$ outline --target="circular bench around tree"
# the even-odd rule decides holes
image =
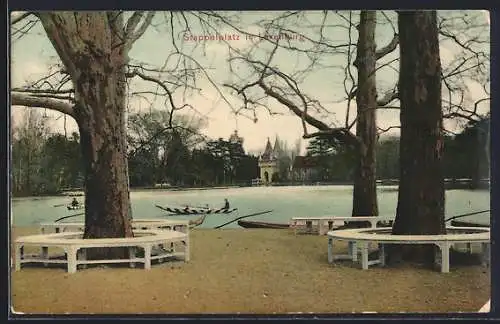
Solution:
[[[166,230],[134,230],[134,237],[122,238],[113,238],[83,239],[83,232],[69,232],[33,235],[20,237],[15,240],[15,269],[20,271],[22,263],[42,263],[45,265],[52,263],[67,264],[67,269],[70,274],[76,272],[78,265],[112,263],[130,263],[130,266],[134,267],[136,263],[143,263],[145,269],[151,269],[151,260],[157,260],[160,262],[168,258],[175,257],[179,257],[183,258],[185,262],[189,261],[190,252],[189,241],[189,234],[176,231]],[[129,258],[125,259],[117,259],[87,260],[85,251],[89,248],[114,248],[119,247],[129,248]],[[59,259],[49,258],[48,248],[62,248],[67,256],[63,259]],[[38,255],[24,255],[24,246],[37,246],[41,248],[41,253]],[[175,249],[175,243],[180,243],[185,247],[181,250]],[[143,251],[143,257],[137,255],[137,247]],[[164,249],[164,246],[170,246],[170,249]]]
[[[482,263],[488,265],[490,261],[490,229],[483,227],[447,227],[447,234],[443,235],[395,235],[391,234],[392,228],[361,228],[329,231],[327,234],[328,238],[328,260],[331,264],[334,260],[347,259],[357,262],[358,247],[361,253],[361,263],[362,269],[368,269],[369,265],[379,264],[385,266],[385,245],[390,244],[433,244],[439,247],[441,263],[441,272],[445,273],[449,272],[449,251],[452,245],[458,243],[477,243],[481,244]],[[348,254],[334,254],[334,240],[348,241]],[[378,259],[373,260],[369,260],[369,252],[368,248],[370,243],[377,243],[379,247]]]

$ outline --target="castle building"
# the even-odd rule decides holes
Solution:
[[[268,137],[266,147],[263,154],[259,158],[258,165],[260,169],[260,178],[262,183],[266,185],[271,183],[276,177],[279,173],[279,165],[278,161],[280,149],[278,137],[276,139],[274,149]]]
[[[243,141],[244,141],[242,137],[238,136],[238,133],[236,129],[233,134],[229,137],[229,142],[234,144],[238,143],[243,146]]]

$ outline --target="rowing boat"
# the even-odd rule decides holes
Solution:
[[[84,207],[84,205],[77,205],[75,206],[71,205],[67,205],[67,209],[70,210],[76,210],[83,209]]]
[[[256,221],[238,220],[238,225],[245,228],[259,228],[280,229],[284,229],[289,228],[289,225],[285,223],[278,223],[268,222]]]
[[[202,214],[228,214],[238,210],[237,209],[237,208],[230,209],[222,208],[217,209],[205,208],[195,208],[187,206],[185,207],[174,207],[155,205],[156,207],[169,212],[173,214],[181,215]]]

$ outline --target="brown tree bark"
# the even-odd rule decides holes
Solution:
[[[398,21],[400,42],[400,67],[399,90],[401,104],[400,177],[397,210],[392,234],[444,234],[446,230],[444,218],[445,199],[441,160],[443,151],[441,92],[441,66],[440,62],[436,11],[410,11],[399,13]],[[392,258],[417,261],[434,264],[434,247],[428,246],[397,248],[392,251]]]
[[[81,138],[81,146],[85,163],[85,238],[104,238],[129,237],[133,235],[130,221],[128,217],[129,199],[127,180],[126,136],[124,126],[126,85],[125,66],[128,59],[122,32],[117,28],[124,24],[120,15],[115,16],[113,22],[109,21],[112,16],[105,12],[72,13],[62,12],[58,13],[41,13],[39,17],[48,36],[71,77],[75,91],[76,104],[74,108],[73,115],[78,124]],[[87,253],[89,258],[100,258],[110,254],[124,254],[125,250],[97,249]],[[116,31],[111,26],[117,26]]]
[[[353,203],[352,216],[378,216],[378,208],[376,186],[376,156],[375,151],[376,145],[376,115],[377,101],[376,78],[375,68],[376,62],[376,45],[375,41],[376,11],[361,11],[359,30],[359,37],[357,45],[357,54],[354,63],[358,71],[358,88],[356,96],[357,108],[357,114],[356,135],[360,140],[358,147],[358,158],[355,170],[354,181]]]

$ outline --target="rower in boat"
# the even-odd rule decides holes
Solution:
[[[71,203],[71,206],[76,208],[77,207],[79,206],[79,203],[77,199],[75,198],[74,197]]]
[[[66,206],[68,210],[73,210],[82,209],[84,207],[83,204],[79,203],[76,198],[73,198],[72,202]]]

